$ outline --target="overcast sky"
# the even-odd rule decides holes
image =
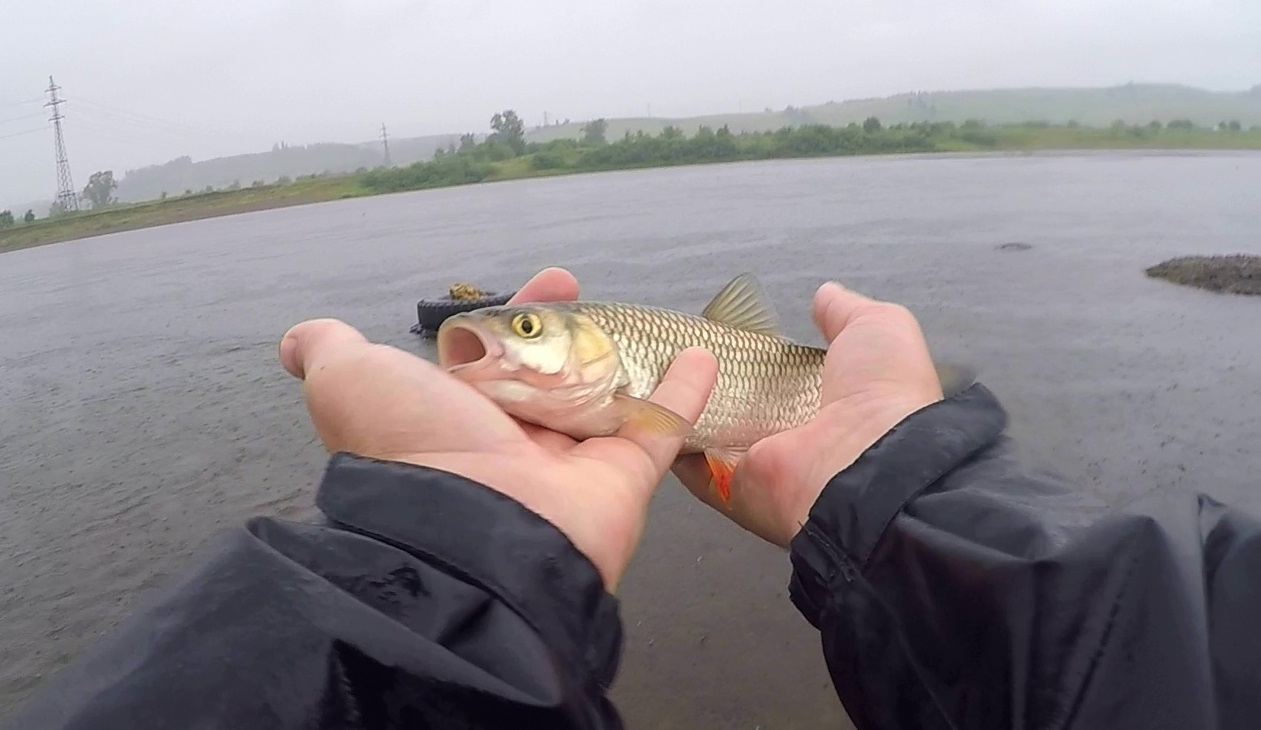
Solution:
[[[1031,85],[1110,85],[1130,81],[1175,82],[1222,90],[1242,90],[1261,82],[1261,0],[633,0],[221,0],[207,4],[161,0],[4,0],[0,49],[0,206],[51,197],[55,189],[52,136],[42,104],[50,73],[63,89],[66,139],[77,187],[96,169],[123,171],[189,153],[194,159],[268,149],[274,142],[361,141],[373,138],[383,120],[396,136],[485,129],[493,111],[513,107],[531,124],[550,116],[682,115],[800,105],[907,91]]]

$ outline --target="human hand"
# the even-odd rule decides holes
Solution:
[[[510,418],[494,403],[435,364],[393,347],[370,343],[354,328],[338,320],[318,319],[297,324],[284,335],[279,346],[280,360],[289,373],[303,380],[303,393],[316,431],[328,450],[442,469],[473,479],[514,499],[553,523],[595,564],[610,592],[614,592],[642,536],[649,500],[677,455],[683,438],[645,434],[628,427],[612,437],[590,439],[580,443],[564,435]],[[650,399],[695,423],[716,381],[717,364],[703,349],[681,352]],[[561,269],[545,269],[520,288],[512,302],[576,300],[579,286],[572,275]]]
[[[825,362],[820,413],[806,425],[760,440],[741,458],[732,479],[730,504],[723,507],[710,485],[710,471],[703,457],[689,455],[679,460],[672,470],[693,494],[741,526],[772,543],[786,548],[808,517],[810,510],[829,481],[908,415],[943,398],[940,380],[918,323],[906,307],[874,300],[829,282],[815,292],[813,318],[829,344]]]

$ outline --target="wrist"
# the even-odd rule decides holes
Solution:
[[[822,418],[815,419],[821,430],[810,439],[818,446],[815,458],[806,474],[806,482],[802,489],[797,490],[798,499],[789,511],[787,523],[783,526],[781,546],[787,547],[803,526],[827,485],[839,474],[849,468],[874,446],[914,414],[941,400],[939,396],[935,398],[926,396],[917,398],[883,399],[872,398],[853,402],[839,401],[828,405]]]

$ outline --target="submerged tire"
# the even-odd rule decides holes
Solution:
[[[478,299],[468,300],[453,300],[449,298],[430,300],[418,300],[417,305],[417,323],[409,330],[414,334],[430,337],[434,336],[442,322],[452,315],[489,306],[505,305],[516,292],[509,292],[501,294],[493,294]]]

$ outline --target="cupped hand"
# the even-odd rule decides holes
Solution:
[[[280,340],[280,359],[288,372],[303,380],[303,392],[315,430],[328,450],[442,469],[477,481],[514,499],[553,523],[595,564],[609,591],[614,591],[642,536],[649,500],[676,457],[683,438],[639,433],[628,427],[614,436],[577,442],[567,436],[514,420],[483,395],[429,361],[393,347],[371,343],[357,330],[338,320],[318,319],[296,325]],[[650,399],[695,423],[716,381],[717,365],[710,353],[691,349],[680,354]],[[512,302],[573,300],[579,288],[573,276],[562,269],[546,269],[520,288]]]
[[[908,415],[943,398],[941,384],[921,330],[914,316],[901,305],[874,300],[830,282],[815,292],[813,318],[829,344],[825,361],[820,413],[806,425],[760,440],[741,458],[732,480],[730,505],[723,506],[709,485],[710,474],[704,458],[689,456],[679,460],[673,471],[694,495],[748,530],[781,547],[786,547],[809,516],[809,512],[827,483]]]

